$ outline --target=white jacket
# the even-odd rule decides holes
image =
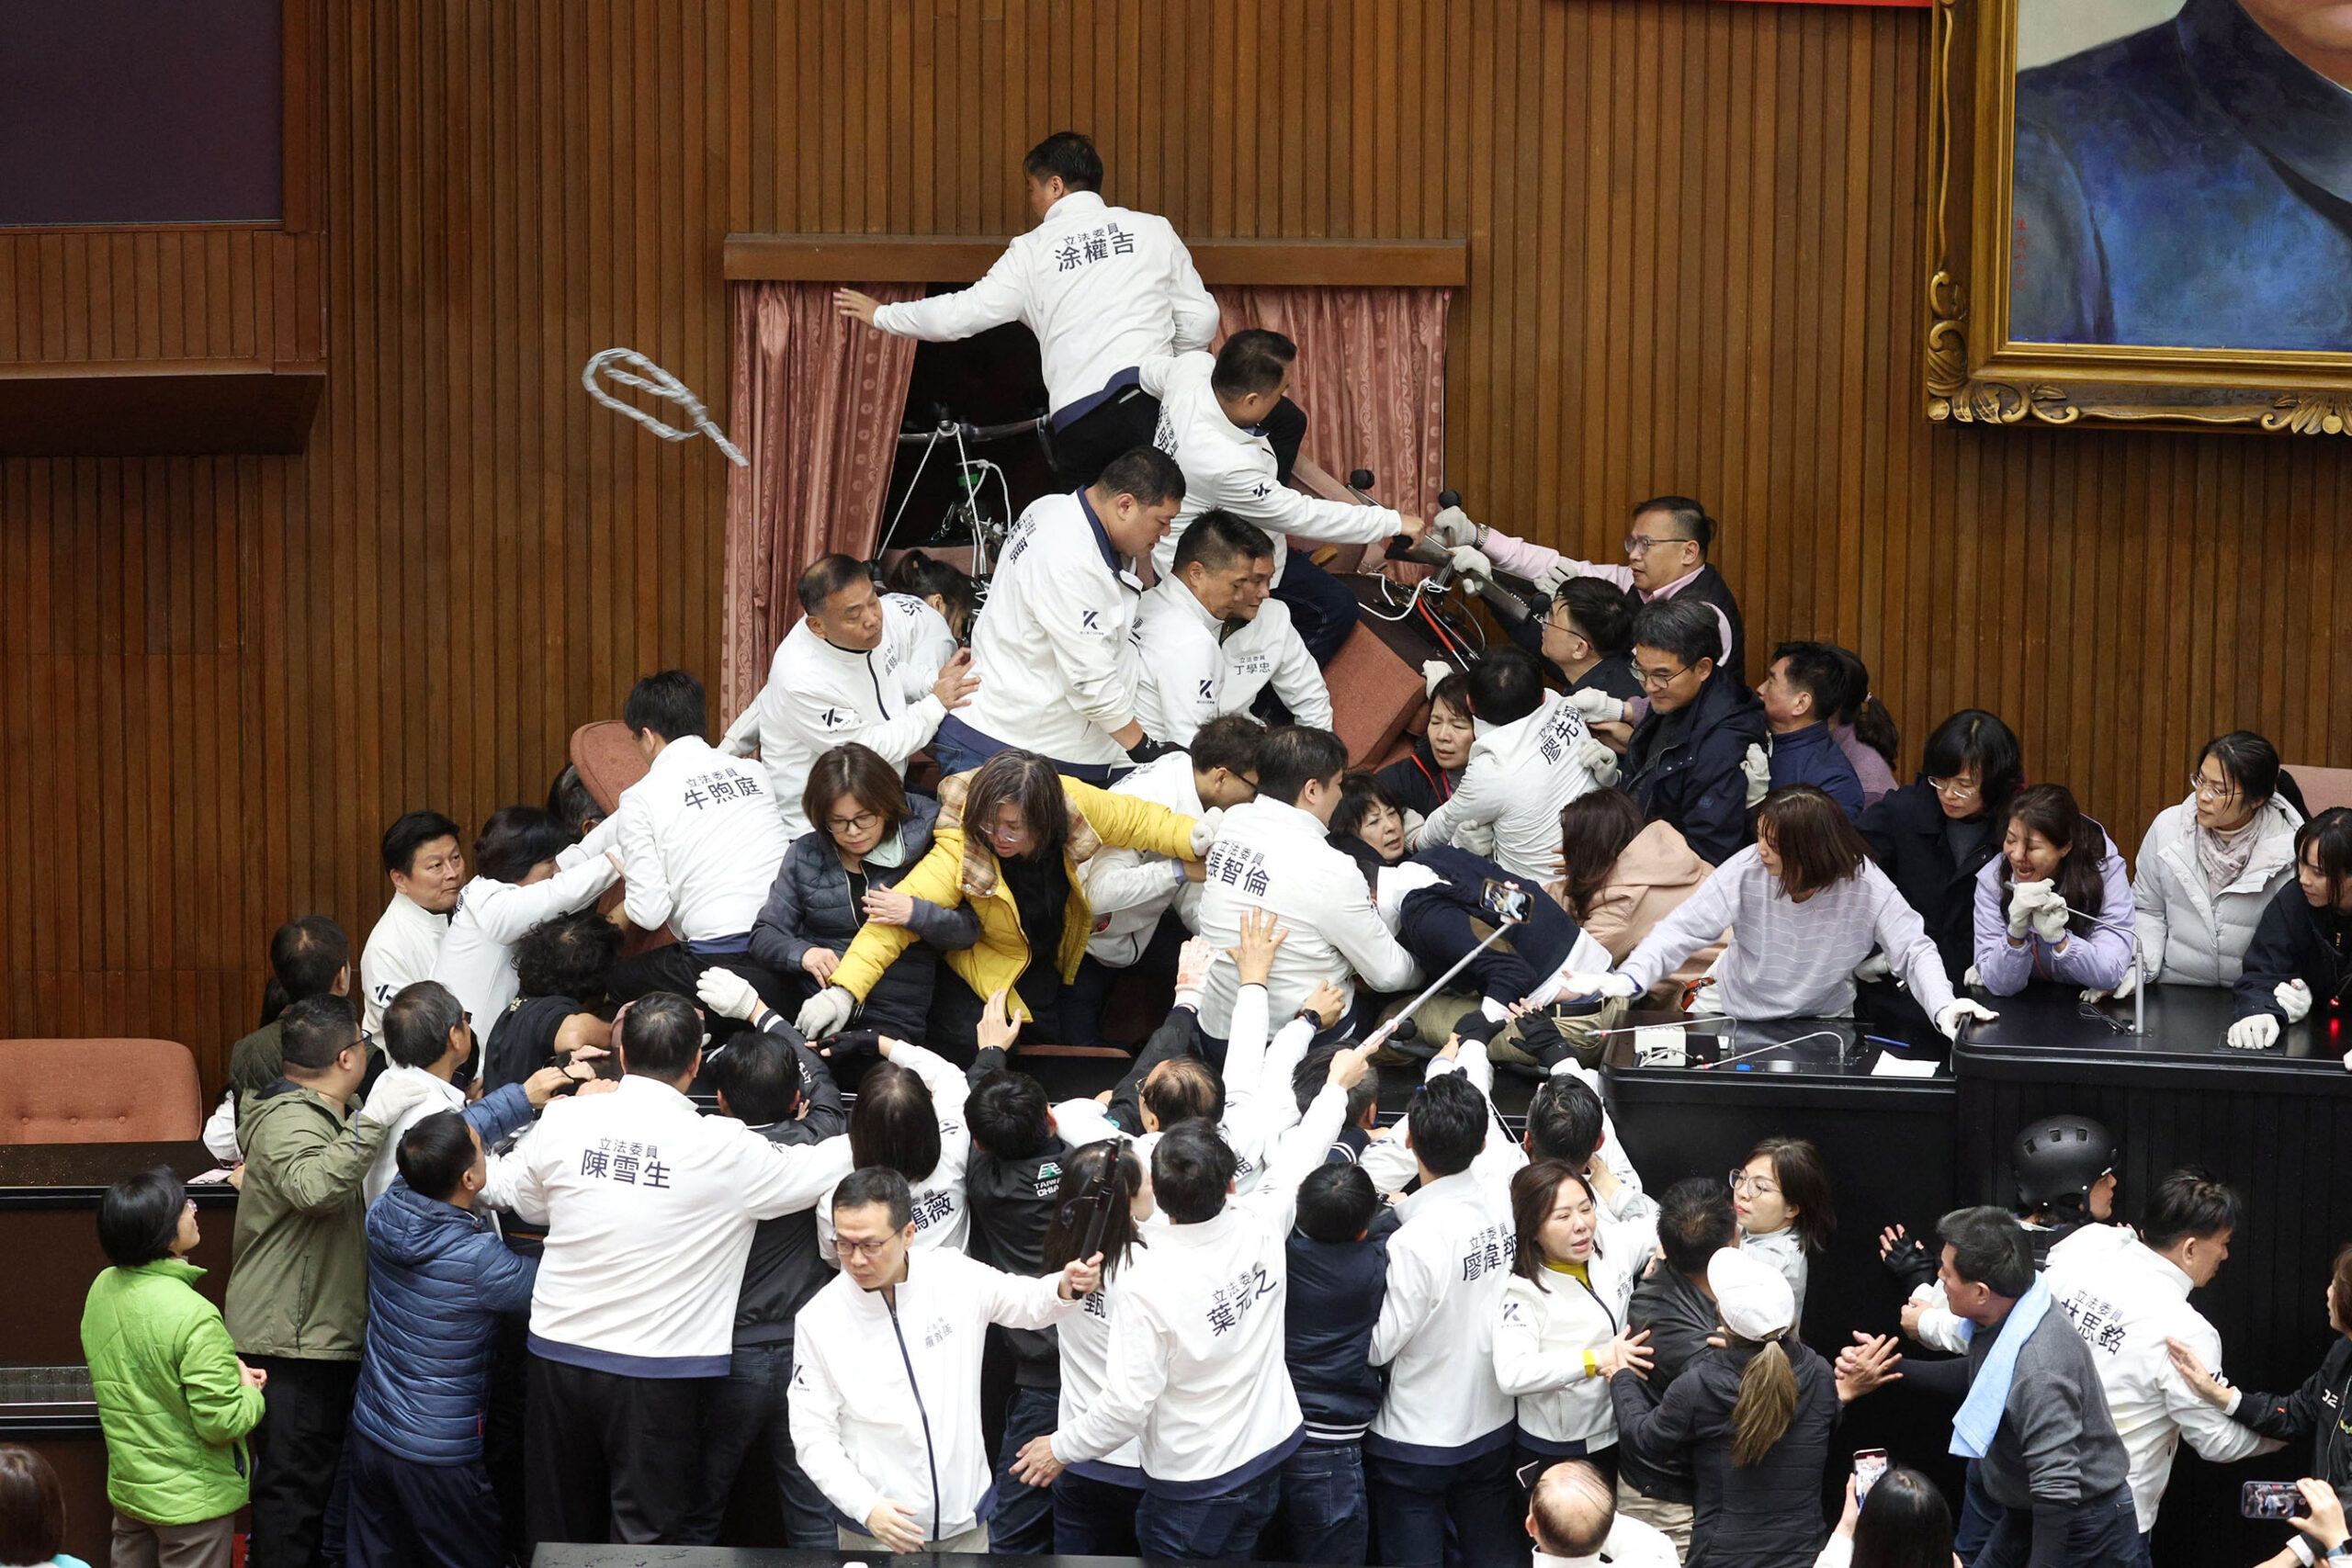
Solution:
[[[1481,1168],[1484,1154],[1468,1169],[1426,1182],[1397,1206],[1403,1222],[1388,1241],[1387,1289],[1371,1342],[1370,1361],[1390,1368],[1388,1385],[1364,1439],[1366,1452],[1409,1462],[1442,1465],[1466,1460],[1510,1440],[1514,1404],[1498,1382],[1494,1354],[1495,1328],[1515,1252],[1515,1229],[1507,1182],[1494,1168]]]
[[[1517,1422],[1525,1438],[1560,1450],[1577,1443],[1592,1452],[1613,1445],[1617,1438],[1608,1379],[1584,1371],[1583,1353],[1604,1346],[1624,1326],[1627,1303],[1641,1273],[1653,1258],[1657,1241],[1656,1203],[1639,1191],[1619,1191],[1617,1205],[1597,1204],[1599,1250],[1587,1265],[1589,1287],[1566,1273],[1543,1269],[1540,1282],[1513,1273],[1506,1283],[1493,1334],[1493,1367],[1500,1391],[1517,1398]]]
[[[1352,1000],[1355,976],[1379,992],[1401,990],[1419,980],[1417,965],[1376,912],[1358,863],[1329,843],[1325,825],[1307,811],[1262,795],[1226,811],[1207,860],[1199,908],[1198,934],[1221,950],[1238,945],[1241,912],[1257,907],[1272,910],[1290,934],[1274,956],[1269,984],[1271,1017],[1284,1020],[1295,1012],[1318,981],[1330,981]],[[1222,960],[1211,967],[1200,1007],[1201,1025],[1213,1037],[1227,1034],[1237,985],[1236,971]]]
[[[1791,1287],[1793,1300],[1793,1321],[1801,1330],[1809,1278],[1809,1257],[1801,1230],[1792,1223],[1769,1233],[1741,1233],[1737,1241],[1741,1250],[1758,1261],[1767,1263],[1781,1272]]]
[[[902,1042],[893,1043],[889,1062],[915,1073],[932,1096],[940,1140],[940,1161],[922,1182],[910,1182],[916,1248],[937,1247],[958,1253],[965,1252],[969,1223],[965,1180],[971,1145],[970,1132],[963,1117],[968,1086],[964,1073],[924,1047]],[[827,1263],[838,1266],[831,1189],[816,1206],[820,1254]]]
[[[1539,710],[1504,726],[1478,722],[1466,766],[1454,792],[1426,818],[1412,840],[1413,849],[1451,842],[1463,827],[1491,826],[1496,842],[1491,857],[1535,891],[1555,875],[1562,844],[1561,808],[1599,785],[1577,750],[1592,735],[1581,715],[1560,694],[1547,691]]]
[[[530,1314],[530,1348],[548,1359],[634,1376],[719,1377],[728,1371],[738,1294],[756,1222],[810,1208],[851,1168],[847,1138],[840,1135],[806,1147],[775,1144],[731,1118],[703,1116],[677,1089],[631,1073],[609,1094],[553,1100],[508,1158],[513,1185],[493,1199],[548,1232]]]
[[[946,618],[922,599],[910,594],[889,592],[879,595],[886,613],[886,643],[898,656],[905,700],[910,705],[919,701],[936,682],[942,670],[961,647]]]
[[[619,875],[609,858],[596,853],[536,884],[514,885],[479,874],[465,884],[428,976],[449,989],[471,1018],[479,1036],[484,1041],[519,989],[512,946],[538,923],[593,905]]]
[[[400,1176],[397,1161],[399,1143],[407,1131],[428,1115],[453,1111],[462,1114],[467,1105],[466,1091],[422,1068],[398,1066],[388,1067],[378,1083],[406,1076],[424,1084],[430,1098],[409,1108],[390,1128],[366,1174],[363,1186],[365,1201],[371,1206]],[[488,1157],[493,1164],[503,1157],[492,1152]]]
[[[631,922],[648,931],[665,925],[684,943],[741,943],[760,914],[790,840],[764,773],[716,750],[697,736],[671,740],[654,759],[644,777],[623,792],[611,819],[628,885],[624,908]]]
[[[2195,797],[2163,810],[2154,818],[2140,848],[2132,886],[2143,983],[2162,978],[2178,984],[2227,987],[2240,977],[2245,953],[2266,907],[2294,874],[2294,838],[2302,818],[2283,799],[2275,795],[2260,811],[2256,845],[2245,869],[2217,898],[2211,894],[2197,854]]]
[[[383,1037],[382,1016],[384,1009],[398,993],[410,984],[432,978],[440,948],[450,925],[450,916],[430,912],[397,890],[370,932],[362,955],[359,973],[365,1031],[380,1042]],[[486,1021],[481,1027],[485,1037],[490,1024]]]
[[[1383,1193],[1401,1193],[1419,1175],[1419,1161],[1408,1147],[1401,1122],[1386,1136],[1367,1145],[1358,1161]],[[1489,1169],[1505,1182],[1529,1159],[1522,1145],[1495,1112],[1476,1168]],[[1484,1043],[1464,1042],[1457,1060],[1433,1056],[1424,1073],[1431,1078],[1450,1070],[1463,1070],[1493,1105],[1493,1069]],[[1603,1100],[1601,1142],[1595,1153],[1628,1193],[1643,1193],[1643,1180],[1625,1152]],[[1600,1098],[1603,1091],[1598,1075],[1566,1056],[1552,1069],[1552,1077],[1576,1076]]]
[[[810,1480],[859,1529],[884,1496],[907,1506],[928,1540],[944,1540],[969,1530],[992,1478],[981,1426],[980,1379],[987,1325],[1041,1330],[1067,1318],[1075,1305],[1059,1298],[1060,1274],[1034,1278],[1007,1274],[953,1251],[926,1247],[908,1254],[908,1277],[889,1293],[864,1291],[845,1273],[830,1281],[797,1315],[788,1424],[798,1463]]]
[[[2165,1339],[2176,1337],[2189,1346],[2217,1377],[2222,1371],[2222,1340],[2209,1322],[2187,1302],[2192,1284],[2188,1275],[2120,1226],[2093,1225],[2079,1229],[2051,1248],[2045,1275],[2054,1303],[2063,1308],[2092,1354],[2112,1419],[2129,1457],[2127,1479],[2143,1534],[2154,1529],[2177,1450],[2183,1437],[2208,1461],[2223,1464],[2283,1446],[2261,1438],[2198,1397],[2171,1365]]]
[[[1125,752],[1111,733],[1136,720],[1140,679],[1131,632],[1142,591],[1140,582],[1122,566],[1080,491],[1045,495],[1026,508],[1017,521],[973,630],[973,672],[980,683],[958,717],[980,733],[1069,764],[1125,764]]]
[[[1154,549],[1154,563],[1160,578],[1172,579],[1176,545],[1193,517],[1217,507],[1258,524],[1273,536],[1275,583],[1280,584],[1287,555],[1286,536],[1295,535],[1330,543],[1382,543],[1402,530],[1402,516],[1394,509],[1310,497],[1280,482],[1277,461],[1269,440],[1232,423],[1217,400],[1211,384],[1216,357],[1204,352],[1143,360],[1139,367],[1141,386],[1161,400],[1161,413],[1153,443],[1174,458],[1184,475],[1186,494],[1167,537]]]
[[[1329,729],[1333,722],[1329,694],[1321,671],[1295,631],[1288,606],[1277,599],[1265,599],[1252,619],[1234,624],[1216,621],[1181,579],[1166,576],[1143,596],[1134,633],[1141,662],[1140,720],[1148,735],[1177,745],[1187,745],[1201,726],[1218,716],[1250,712],[1259,694],[1269,683],[1299,725]]]
[[[928,689],[937,671],[910,692],[911,677],[890,635],[899,618],[886,614],[884,641],[870,652],[840,649],[818,636],[805,616],[779,641],[765,685],[728,731],[719,748],[727,757],[747,758],[756,745],[766,772],[769,795],[785,825],[787,841],[811,829],[801,805],[808,775],[818,756],[850,741],[864,744],[901,772],[912,753],[930,741],[946,710]]]
[[[1102,1460],[1136,1437],[1146,1488],[1160,1495],[1179,1498],[1214,1495],[1265,1472],[1296,1449],[1305,1429],[1283,1356],[1288,1237],[1299,1184],[1338,1133],[1345,1115],[1346,1091],[1326,1085],[1309,1107],[1306,1121],[1322,1137],[1305,1155],[1286,1157],[1261,1187],[1241,1189],[1210,1221],[1153,1227],[1148,1244],[1125,1265],[1125,1293],[1111,1319],[1106,1373],[1096,1399],[1052,1435],[1051,1450],[1066,1464]]]
[[[1553,1556],[1539,1550],[1531,1553],[1534,1568],[1680,1568],[1681,1561],[1670,1538],[1653,1526],[1621,1513],[1615,1519],[1600,1552],[1583,1557]],[[1837,1560],[1836,1568],[1842,1568],[1850,1558],[1850,1538],[1833,1537],[1832,1547],[1843,1540],[1848,1548],[1848,1557]],[[1827,1548],[1815,1568],[1822,1568],[1832,1562]]]
[[[1171,225],[1162,217],[1108,205],[1094,192],[1079,190],[1057,201],[1035,228],[1014,239],[984,277],[968,288],[920,300],[882,305],[874,324],[883,331],[932,342],[955,341],[1016,320],[1028,326],[1039,342],[1042,374],[1054,412],[1102,389],[1114,376],[1155,355],[1207,346],[1219,328],[1219,312]]]
[[[1201,887],[1185,877],[1183,862],[1143,852],[1105,846],[1079,867],[1079,876],[1096,919],[1087,951],[1096,961],[1115,969],[1132,965],[1140,956],[1163,914],[1172,906],[1189,928],[1196,917]],[[1201,818],[1204,814],[1189,755],[1172,752],[1126,773],[1112,787],[1113,793],[1133,795],[1189,817]]]
[[[1100,1288],[1079,1303],[1079,1310],[1060,1323],[1057,1331],[1060,1372],[1056,1428],[1066,1429],[1102,1398],[1108,1375],[1112,1319],[1129,1299],[1129,1269],[1125,1263]],[[1091,1479],[1134,1489],[1144,1485],[1139,1435],[1122,1443],[1101,1459],[1080,1461],[1068,1467]],[[1141,1235],[1129,1262],[1139,1257],[1149,1240]],[[1163,1234],[1168,1227],[1161,1225],[1147,1233],[1150,1237]],[[1148,1155],[1137,1153],[1148,1168]]]

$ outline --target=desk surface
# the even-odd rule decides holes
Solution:
[[[2335,1039],[2341,1021],[2320,1015],[2284,1028],[2277,1043],[2258,1052],[2231,1048],[2223,1039],[2236,1010],[2228,989],[2158,984],[2149,989],[2142,1010],[2145,1033],[2132,1034],[2132,1009],[2129,1001],[2086,1007],[2074,988],[2038,985],[2012,998],[1980,998],[2002,1015],[1996,1021],[1970,1025],[1952,1054],[1959,1076],[2128,1070],[2158,1074],[2166,1081],[2211,1080],[2220,1074],[2240,1088],[2260,1084],[2291,1092],[2352,1096],[2352,1074],[2343,1070],[2342,1056],[2352,1038]]]
[[[110,1184],[125,1176],[161,1165],[171,1168],[184,1180],[218,1168],[219,1163],[200,1141],[154,1143],[37,1144],[0,1145],[0,1209],[93,1207]],[[225,1182],[188,1187],[200,1208],[233,1206],[237,1195],[233,1188]]]
[[[1798,1090],[1842,1095],[1904,1096],[1924,1091],[1949,1096],[1952,1082],[1945,1062],[1947,1046],[1940,1037],[1846,1019],[1795,1019],[1753,1021],[1644,1010],[1628,1015],[1625,1031],[1610,1035],[1600,1062],[1604,1079],[1618,1091],[1642,1087],[1708,1094],[1774,1093]],[[1932,1073],[1915,1075],[1877,1072],[1883,1058],[1933,1067]]]

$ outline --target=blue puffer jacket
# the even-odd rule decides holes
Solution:
[[[528,1311],[537,1264],[514,1253],[474,1213],[444,1201],[424,1198],[400,1181],[368,1211],[368,1331],[352,1418],[352,1430],[402,1460],[432,1466],[479,1462],[495,1315]]]

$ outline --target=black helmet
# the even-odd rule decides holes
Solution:
[[[2102,1124],[2086,1116],[2058,1115],[2032,1123],[2018,1134],[2013,1146],[2013,1162],[2019,1205],[2029,1212],[2065,1199],[2084,1200],[2099,1179],[2114,1168],[2115,1142]]]

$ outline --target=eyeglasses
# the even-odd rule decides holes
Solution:
[[[1651,549],[1661,546],[1690,542],[1686,536],[1655,536],[1645,535],[1629,535],[1623,539],[1622,543],[1624,553],[1630,556],[1645,554]]]
[[[1939,779],[1930,777],[1927,781],[1930,787],[1940,795],[1957,799],[1965,798],[1981,794],[1981,782],[1960,779]]]
[[[2237,793],[2236,786],[2230,780],[2212,781],[2199,773],[2190,775],[2189,785],[2194,795],[2199,798],[2217,801],[2227,799]]]
[[[838,1254],[844,1258],[877,1258],[899,1238],[895,1235],[869,1241],[857,1241],[837,1237],[836,1246]]]
[[[879,813],[865,811],[848,818],[828,818],[825,822],[827,829],[836,836],[846,834],[861,834],[872,830],[881,820]]]
[[[1690,671],[1693,667],[1686,666],[1681,669],[1673,671],[1658,670],[1637,670],[1637,680],[1645,690],[1658,690],[1668,686]]]
[[[1769,1178],[1751,1175],[1744,1169],[1734,1169],[1728,1173],[1729,1187],[1736,1193],[1746,1193],[1758,1197],[1772,1195],[1780,1190],[1776,1183]]]

